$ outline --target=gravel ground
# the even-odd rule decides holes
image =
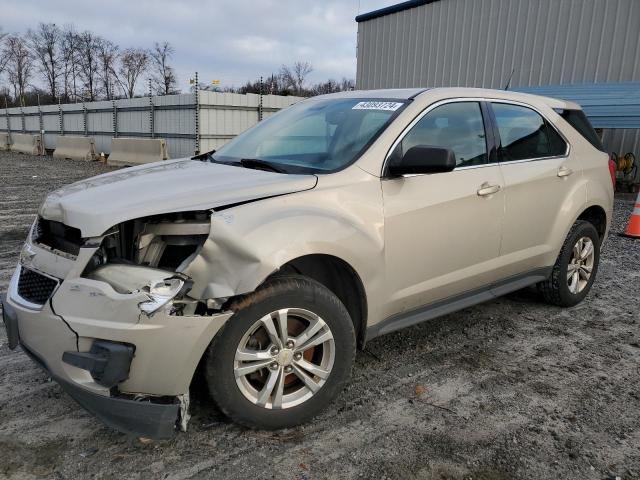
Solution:
[[[639,479],[640,469],[640,242],[612,235],[603,254],[599,275],[591,293],[580,306],[564,310],[542,304],[532,290],[525,291],[372,341],[358,356],[351,384],[313,424],[274,433],[248,430],[227,422],[203,396],[196,400],[189,432],[164,442],[144,443],[109,430],[83,410],[21,352],[8,350],[3,329],[0,333],[0,477],[15,478],[261,478],[496,479]],[[0,152],[0,290],[5,290],[35,211],[47,192],[66,183],[109,170],[101,164],[54,160]],[[622,231],[633,206],[630,201],[617,200],[613,231]]]

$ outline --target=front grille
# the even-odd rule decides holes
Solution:
[[[50,298],[58,283],[57,281],[27,268],[21,267],[18,283],[18,293],[20,297],[32,303],[42,305]]]
[[[67,226],[59,222],[47,220],[39,217],[34,228],[32,238],[34,242],[45,246],[55,250],[77,256],[82,243],[82,239],[80,230],[76,228]]]

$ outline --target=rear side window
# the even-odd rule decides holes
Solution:
[[[592,145],[597,149],[604,152],[605,150],[600,139],[582,110],[578,110],[564,109],[566,110],[557,109],[556,112],[565,120]]]
[[[511,161],[560,156],[566,153],[567,146],[563,138],[545,120],[540,114],[526,107],[508,104],[494,103],[492,105],[495,116],[500,137],[500,146],[499,151],[500,161]]]

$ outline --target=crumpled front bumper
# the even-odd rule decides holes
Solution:
[[[180,405],[176,403],[163,404],[146,401],[137,401],[100,394],[84,388],[78,383],[53,372],[46,360],[42,357],[24,341],[20,339],[18,314],[5,297],[2,301],[2,315],[8,339],[9,347],[14,350],[19,344],[24,352],[86,410],[98,417],[103,423],[121,432],[155,438],[168,438],[174,434],[180,411]]]
[[[168,404],[161,404],[100,395],[92,392],[53,374],[44,361],[25,344],[21,344],[22,348],[29,357],[58,383],[68,395],[84,408],[98,418],[108,426],[124,433],[154,438],[170,438],[175,433],[180,409],[180,405],[176,403]]]
[[[208,316],[174,316],[162,311],[149,317],[139,311],[140,294],[120,294],[105,282],[83,278],[71,272],[58,286],[50,299],[44,305],[34,306],[20,297],[17,287],[20,265],[11,279],[7,295],[3,300],[3,318],[11,347],[18,344],[74,399],[106,424],[120,431],[144,436],[162,438],[172,435],[185,403],[190,383],[198,363],[211,340],[230,316],[232,312]],[[116,386],[109,388],[97,382],[90,371],[63,360],[64,353],[90,352],[94,343],[105,341],[133,345],[134,352],[127,378]],[[48,267],[48,253],[37,256],[41,271]]]

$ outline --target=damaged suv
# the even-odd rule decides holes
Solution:
[[[211,395],[222,411],[238,423],[256,428],[283,428],[309,420],[339,394],[349,377],[357,348],[374,337],[536,284],[549,303],[572,307],[586,296],[596,276],[601,245],[608,235],[614,195],[605,152],[579,107],[569,102],[509,92],[471,89],[406,89],[340,93],[305,100],[258,124],[215,152],[111,172],[58,189],[46,198],[30,231],[4,301],[3,315],[11,349],[19,345],[83,406],[116,430],[163,438],[188,425],[190,387],[196,371],[201,371]]]

